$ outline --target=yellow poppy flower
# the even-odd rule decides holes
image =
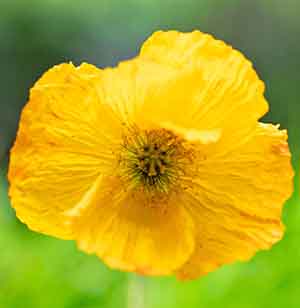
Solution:
[[[271,124],[257,122],[269,110],[264,95],[264,85],[243,55],[221,41],[201,32],[183,33],[171,31],[154,33],[144,44],[138,56],[113,68],[99,69],[86,63],[76,67],[71,64],[61,64],[47,71],[30,91],[30,99],[22,113],[17,139],[11,153],[9,170],[10,196],[18,218],[32,230],[64,239],[76,240],[79,248],[89,253],[95,253],[107,264],[113,268],[149,275],[164,275],[173,274],[182,279],[196,278],[230,262],[249,259],[257,250],[268,248],[282,238],[283,228],[281,221],[282,205],[292,193],[292,172],[286,132]]]

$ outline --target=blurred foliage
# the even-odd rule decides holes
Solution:
[[[300,4],[299,0],[287,0],[283,3],[279,0],[181,0],[101,0],[86,1],[34,0],[1,0],[0,5],[0,62],[1,66],[0,83],[1,91],[0,114],[0,159],[3,165],[0,177],[0,245],[2,249],[0,260],[0,308],[66,308],[127,307],[127,286],[130,275],[109,270],[95,257],[85,255],[77,250],[74,243],[55,239],[31,232],[15,218],[13,210],[9,206],[5,176],[5,158],[9,148],[14,139],[20,111],[28,96],[28,90],[36,79],[48,68],[64,61],[72,61],[77,64],[85,61],[102,67],[115,64],[120,61],[136,55],[141,44],[149,34],[158,29],[175,29],[186,31],[197,29],[211,33],[238,48],[250,58],[267,86],[266,95],[272,108],[265,119],[289,129],[290,143],[293,152],[295,166],[299,163],[300,129],[298,122],[300,111],[299,69],[300,65],[300,22],[299,18]],[[248,263],[230,265],[194,282],[181,283],[172,278],[148,278],[145,285],[146,308],[176,307],[233,308],[300,307],[299,287],[300,264],[299,225],[300,217],[299,196],[297,191],[285,207],[284,218],[287,228],[285,238],[269,252],[261,252]]]

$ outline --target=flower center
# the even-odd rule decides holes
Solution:
[[[146,190],[166,192],[176,184],[181,174],[184,174],[185,170],[185,163],[187,159],[187,152],[184,145],[184,140],[168,130],[164,129],[142,130],[135,129],[129,132],[124,138],[123,150],[121,159],[123,175],[129,182],[135,186],[143,186]]]
[[[149,142],[136,151],[135,155],[137,160],[134,166],[134,171],[138,173],[145,183],[147,183],[150,185],[154,185],[163,178],[163,175],[167,172],[169,167],[171,167],[172,154],[166,146],[163,146],[154,141],[154,143]]]

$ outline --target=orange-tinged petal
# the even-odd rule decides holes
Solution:
[[[31,90],[29,101],[22,113],[17,139],[11,153],[9,170],[10,196],[18,217],[33,230],[64,238],[72,238],[69,228],[65,224],[64,211],[68,210],[78,203],[99,175],[101,173],[111,169],[115,158],[112,154],[115,143],[119,143],[121,125],[114,114],[107,105],[100,101],[97,92],[99,77],[99,70],[93,66],[85,64],[78,68],[70,64],[63,64],[53,68],[43,75]]]
[[[190,179],[189,188],[186,193],[185,200],[185,207],[189,209],[197,227],[197,242],[195,251],[190,260],[177,273],[178,277],[184,279],[195,278],[207,273],[224,264],[239,260],[249,259],[258,249],[266,249],[282,238],[283,228],[281,221],[282,206],[292,193],[293,185],[293,172],[290,161],[290,154],[286,140],[287,136],[286,131],[280,131],[275,125],[258,123],[257,127],[248,137],[236,144],[235,148],[228,152],[208,157],[200,162],[198,168],[199,178]]]
[[[188,260],[194,248],[194,230],[192,220],[182,205],[176,202],[176,196],[167,199],[155,197],[155,199],[142,191],[126,191],[119,179],[111,177],[102,179],[95,191],[92,198],[88,200],[87,205],[82,207],[77,223],[73,223],[79,248],[89,253],[96,253],[105,263],[114,268],[150,275],[156,275],[169,274]]]

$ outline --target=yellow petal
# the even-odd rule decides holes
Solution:
[[[197,226],[197,242],[195,251],[190,260],[181,268],[177,274],[182,279],[196,278],[207,273],[224,264],[239,260],[245,260],[252,256],[257,250],[269,248],[281,238],[283,233],[283,227],[281,221],[282,206],[292,193],[293,185],[293,172],[290,161],[290,154],[286,140],[287,136],[286,131],[280,131],[277,127],[270,124],[259,124],[249,137],[237,143],[235,149],[219,155],[211,156],[199,162],[198,169],[199,177],[187,180],[189,188],[186,192],[185,199],[185,207],[190,210]]]
[[[154,126],[160,123],[167,122],[180,127],[204,131],[218,130],[222,127],[223,140],[237,138],[254,125],[259,118],[267,112],[268,105],[264,98],[264,85],[255,72],[250,62],[240,53],[221,41],[216,40],[211,36],[200,32],[184,33],[171,31],[167,32],[156,32],[145,42],[138,57],[130,61],[123,62],[117,67],[103,70],[101,75],[103,86],[102,96],[122,114],[125,122],[131,122],[141,126]]]
[[[77,204],[89,189],[100,173],[110,171],[114,158],[112,154],[115,143],[119,143],[120,133],[120,123],[108,106],[100,101],[96,90],[99,80],[99,70],[93,66],[85,64],[76,69],[72,64],[63,64],[53,68],[43,75],[31,90],[30,98],[22,113],[17,139],[11,153],[9,170],[10,196],[18,217],[33,230],[64,238],[72,238],[71,233],[65,222],[64,211],[68,210]]]
[[[96,253],[107,264],[113,268],[129,271],[134,271],[141,274],[156,275],[169,274],[184,263],[192,253],[194,246],[194,232],[192,220],[181,205],[177,201],[175,196],[168,199],[153,198],[141,191],[126,191],[123,184],[116,178],[104,178],[99,184],[92,197],[83,208],[82,214],[78,216],[77,221],[73,226],[79,248],[89,253]]]
[[[101,73],[101,82],[102,86],[99,90],[99,95],[103,101],[107,102],[114,109],[116,113],[121,115],[122,122],[132,125],[137,125],[140,127],[147,128],[159,125],[160,123],[171,119],[175,124],[179,125],[177,111],[170,108],[172,102],[180,99],[179,95],[183,96],[182,90],[187,91],[195,78],[194,74],[186,73],[157,64],[137,59],[122,62],[115,68],[106,68]],[[183,97],[188,97],[185,93]],[[167,101],[169,105],[164,104]],[[191,92],[193,88],[191,85]]]
[[[223,42],[215,39],[211,36],[197,31],[190,33],[182,33],[174,31],[164,32],[160,31],[153,34],[144,44],[138,59],[150,63],[157,68],[156,78],[160,79],[165,70],[173,71],[173,76],[178,76],[165,87],[158,87],[157,93],[163,88],[161,99],[155,101],[152,97],[144,103],[143,113],[152,115],[157,108],[162,115],[160,119],[163,123],[163,117],[169,121],[175,121],[174,124],[184,127],[201,130],[209,130],[222,128],[223,140],[232,138],[252,126],[268,109],[268,105],[264,98],[264,85],[255,72],[250,62],[239,52]]]

